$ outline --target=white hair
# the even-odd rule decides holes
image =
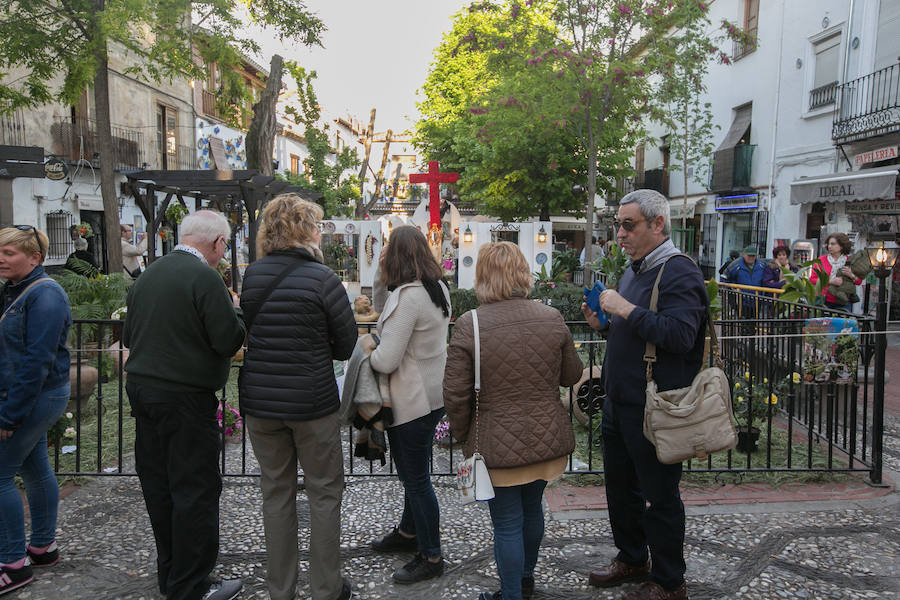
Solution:
[[[231,233],[230,225],[227,219],[219,212],[207,209],[204,209],[190,214],[183,219],[180,225],[180,233],[183,238],[189,237],[199,242],[214,242],[220,235],[228,239]]]
[[[661,193],[651,189],[638,189],[624,196],[620,201],[620,205],[622,205],[634,202],[638,203],[641,214],[647,221],[649,225],[656,217],[661,216],[665,219],[662,232],[666,236],[670,235],[670,207],[668,199]]]

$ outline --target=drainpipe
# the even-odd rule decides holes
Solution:
[[[848,80],[849,57],[853,32],[853,25],[856,0],[850,0],[849,5],[849,12],[847,22],[847,34],[845,38],[843,61],[838,88],[839,93],[836,94],[837,114],[839,119],[841,118],[843,105],[843,91],[842,87]],[[839,147],[840,153],[835,152],[835,163],[834,172],[836,172],[840,166],[840,159],[843,152],[843,147]],[[850,166],[852,171],[852,164]]]
[[[779,37],[778,60],[774,109],[773,108],[772,131],[771,135],[772,139],[770,158],[770,170],[768,192],[768,210],[772,213],[774,201],[773,195],[775,172],[775,162],[776,158],[778,121],[780,100],[780,93],[782,73],[783,53],[785,4],[787,0],[782,0],[781,5],[780,33]],[[768,234],[771,230],[772,226],[772,219],[767,219],[767,245],[772,243],[772,237]],[[762,251],[768,252],[767,248]]]

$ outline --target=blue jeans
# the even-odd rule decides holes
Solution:
[[[494,533],[494,553],[498,571],[501,581],[502,600],[522,600],[521,581],[523,577],[532,577],[537,560],[539,548],[544,534],[544,518],[542,506],[542,495],[547,483],[545,480],[537,480],[527,484],[508,487],[494,487],[495,497],[488,501]]]
[[[0,563],[11,563],[23,558],[26,553],[26,541],[24,519],[24,510],[20,495],[14,483],[14,477],[18,472],[24,483],[31,516],[31,545],[37,547],[47,546],[55,540],[58,508],[59,488],[48,458],[46,432],[60,417],[66,407],[71,387],[67,384],[56,389],[42,391],[26,419],[14,432],[11,438],[0,442]]]
[[[389,439],[391,456],[400,480],[404,487],[404,508],[399,527],[404,533],[417,535],[419,553],[432,558],[441,556],[440,537],[440,521],[439,506],[430,477],[430,467],[435,427],[444,413],[444,408],[439,408],[424,416],[387,430]]]

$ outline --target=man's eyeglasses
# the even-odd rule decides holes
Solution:
[[[623,221],[616,219],[613,223],[614,228],[618,229],[621,227],[627,232],[633,232],[637,225],[645,221],[645,219],[641,219],[635,220],[627,219]]]
[[[229,240],[223,236],[219,236],[219,239],[221,239],[225,245],[226,251],[230,251],[231,247],[231,244]]]
[[[21,231],[26,231],[31,230],[34,234],[35,240],[38,246],[39,252],[43,259],[44,251],[38,234],[38,230],[34,226],[30,225],[12,225],[12,227]]]

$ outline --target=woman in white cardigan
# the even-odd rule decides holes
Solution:
[[[381,278],[390,293],[377,325],[382,341],[369,357],[370,365],[377,372],[389,375],[390,399],[394,420],[387,430],[391,456],[404,489],[404,510],[399,524],[388,534],[372,543],[374,549],[381,552],[416,551],[415,558],[393,574],[394,582],[405,584],[426,580],[443,574],[439,526],[439,507],[429,473],[434,429],[444,413],[442,383],[447,350],[447,335],[450,313],[449,291],[441,279],[442,270],[430,251],[425,237],[416,227],[404,226],[393,231],[381,265]]]

